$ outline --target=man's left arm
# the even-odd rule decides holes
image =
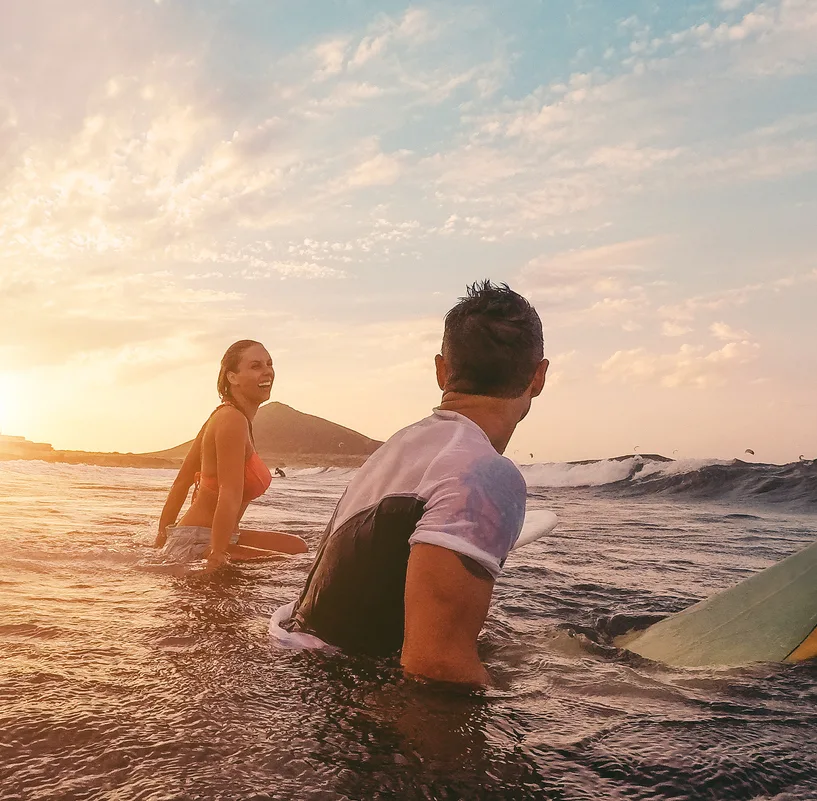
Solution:
[[[434,680],[476,686],[488,685],[491,681],[477,653],[477,639],[486,617],[495,581],[490,573],[473,560],[447,548],[425,543],[413,544],[408,564],[405,591],[405,629],[401,663],[405,673]]]
[[[431,476],[433,484],[425,510],[411,539],[405,591],[405,628],[402,661],[405,672],[439,680],[476,685],[487,684],[490,680],[477,654],[477,639],[486,617],[495,581],[510,549],[518,537],[524,519],[526,491],[524,480],[516,467],[506,459],[492,457],[475,461],[464,472],[440,462],[441,477]]]

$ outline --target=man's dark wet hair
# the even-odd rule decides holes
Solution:
[[[544,347],[541,321],[536,311],[527,300],[504,284],[495,285],[487,280],[469,285],[466,296],[446,314],[443,341],[443,355],[450,369],[447,390],[467,394],[506,398],[520,397],[532,381],[537,367],[544,357]]]

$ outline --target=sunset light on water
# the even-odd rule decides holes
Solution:
[[[483,699],[450,698],[399,684],[394,663],[270,650],[267,634],[269,612],[298,594],[326,522],[350,477],[350,470],[295,470],[252,506],[247,524],[284,530],[306,537],[311,552],[282,562],[235,566],[218,581],[160,564],[151,543],[158,509],[174,472],[19,462],[0,462],[0,610],[0,728],[6,737],[0,776],[5,797],[35,799],[106,797],[157,799],[184,797],[207,799],[398,798],[563,799],[755,799],[786,790],[786,797],[808,801],[817,789],[817,735],[813,664],[687,671],[638,660],[611,646],[612,625],[675,611],[814,541],[814,517],[800,499],[760,507],[751,496],[732,502],[703,502],[683,495],[632,497],[641,488],[607,486],[627,472],[616,465],[534,468],[528,473],[530,507],[555,510],[561,525],[545,541],[509,555],[481,648],[499,685]]]

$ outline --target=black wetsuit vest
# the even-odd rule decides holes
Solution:
[[[402,646],[404,626],[404,597],[406,573],[410,549],[409,541],[423,513],[425,502],[414,497],[393,496],[385,498],[377,505],[356,514],[333,532],[331,523],[325,532],[304,589],[295,608],[290,629],[307,631],[346,651],[381,656],[397,652]]]

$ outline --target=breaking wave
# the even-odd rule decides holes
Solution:
[[[284,467],[285,472],[287,477],[293,478],[298,477],[325,476],[335,478],[350,477],[356,472],[357,468],[348,467],[326,466],[320,466],[316,467],[303,467],[299,468],[293,467]]]
[[[634,455],[595,461],[533,464],[520,467],[529,488],[598,488],[606,493],[630,496],[649,495],[680,495],[709,500],[736,500],[793,504],[817,511],[817,460],[797,462],[783,465],[747,463],[737,459],[730,461],[688,459],[675,461],[657,455],[647,456]]]

